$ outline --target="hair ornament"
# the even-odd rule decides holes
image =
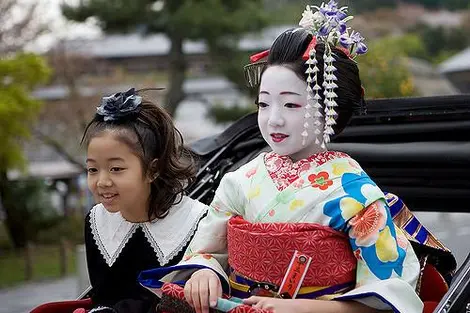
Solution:
[[[322,3],[320,7],[307,5],[303,13],[299,25],[314,36],[303,56],[307,66],[307,103],[305,116],[311,116],[310,109],[315,108],[313,116],[314,118],[314,126],[320,126],[324,121],[323,130],[323,136],[320,140],[321,131],[317,127],[314,135],[315,143],[320,144],[324,149],[326,144],[330,142],[330,137],[335,134],[333,127],[336,123],[337,113],[335,108],[338,106],[336,102],[337,95],[335,91],[338,86],[335,82],[337,78],[335,74],[336,68],[334,64],[335,60],[332,49],[335,47],[344,51],[349,58],[353,59],[359,54],[363,54],[367,52],[367,47],[363,42],[364,38],[357,32],[352,31],[346,24],[354,16],[347,16],[347,6],[339,8],[336,1],[332,0],[326,4]],[[315,46],[319,43],[323,43],[325,47],[323,58],[323,84],[320,88],[318,84],[316,51]],[[306,126],[302,134],[304,146],[308,135]],[[319,102],[321,98],[318,93],[323,89],[323,107]]]
[[[142,97],[136,94],[135,88],[132,88],[125,92],[119,92],[114,94],[110,96],[106,96],[102,97],[99,108],[98,106],[96,114],[102,117],[105,122],[112,121],[117,121],[135,114],[139,112],[141,107],[140,106],[142,102]]]

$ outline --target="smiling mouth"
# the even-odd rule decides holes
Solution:
[[[108,204],[112,202],[118,195],[119,194],[112,194],[109,193],[105,194],[101,194],[99,195],[102,203],[104,203]]]
[[[273,142],[274,141],[275,143],[279,143],[283,141],[290,136],[288,136],[288,135],[280,133],[273,133],[269,136],[271,136]]]

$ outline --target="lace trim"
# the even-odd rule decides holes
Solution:
[[[198,226],[199,222],[202,217],[206,212],[206,210],[202,210],[198,214],[197,218],[194,220],[193,224],[187,233],[184,238],[176,248],[172,252],[165,256],[157,243],[153,237],[151,233],[146,224],[141,225],[145,235],[148,241],[154,250],[157,256],[158,261],[160,266],[164,266],[183,250],[186,246],[194,234]]]
[[[132,236],[135,232],[139,226],[139,224],[134,224],[121,242],[113,256],[109,254],[101,239],[97,226],[96,217],[97,210],[93,210],[90,221],[92,234],[96,244],[97,244],[99,250],[105,260],[106,264],[110,267],[113,265],[121,253],[123,249]]]

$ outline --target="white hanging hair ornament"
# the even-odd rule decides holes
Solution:
[[[305,145],[309,135],[308,130],[309,125],[308,120],[313,116],[313,123],[315,127],[314,139],[316,144],[320,144],[323,149],[330,141],[330,137],[335,134],[333,127],[336,123],[337,113],[335,109],[338,105],[336,102],[337,95],[335,91],[338,87],[336,83],[337,79],[335,74],[336,68],[334,65],[335,59],[333,55],[333,46],[343,50],[352,60],[359,54],[363,54],[367,52],[367,47],[363,42],[364,38],[357,32],[352,31],[345,24],[354,17],[346,15],[347,10],[347,6],[339,8],[336,1],[332,0],[327,4],[322,3],[320,7],[307,5],[305,10],[302,14],[302,19],[298,24],[314,36],[303,56],[306,61],[307,67],[307,101],[305,117],[304,130],[302,133],[302,144]],[[319,43],[324,43],[325,47],[323,58],[324,63],[323,66],[323,84],[321,88],[318,84],[318,75],[319,69],[317,63],[315,46]],[[324,107],[320,104],[321,99],[320,92],[323,88]],[[323,136],[319,126],[324,125]],[[313,7],[317,12],[311,11]]]
[[[318,127],[320,125],[319,120],[322,116],[320,109],[321,109],[321,105],[319,102],[320,97],[318,92],[321,88],[317,85],[317,75],[319,71],[317,64],[315,45],[314,41],[312,41],[311,46],[308,50],[307,68],[306,72],[307,76],[307,104],[305,108],[305,116],[304,130],[301,135],[302,135],[302,145],[305,147],[308,136],[308,128],[309,126],[308,121],[312,116],[314,119],[314,126]],[[319,130],[314,135],[315,142],[319,142],[318,138]],[[312,88],[312,82],[316,82],[315,83]]]

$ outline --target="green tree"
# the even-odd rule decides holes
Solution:
[[[368,54],[358,57],[361,79],[365,89],[366,98],[385,98],[411,96],[415,93],[412,76],[407,64],[408,61],[407,56],[409,55],[422,53],[423,47],[416,38],[412,36],[385,38],[374,42],[369,45],[369,49]]]
[[[396,53],[400,56],[407,56],[419,58],[425,58],[428,52],[422,38],[415,34],[407,34],[400,36],[392,36],[386,37],[372,43],[373,50],[377,48],[377,45],[381,45],[385,46],[389,48],[391,52]]]
[[[456,53],[466,48],[470,43],[469,27],[464,24],[460,27],[446,28],[441,26],[439,27],[435,27],[423,24],[420,24],[409,31],[414,33],[421,38],[425,52],[422,58],[437,64]]]
[[[24,179],[10,182],[10,197],[15,199],[16,203],[8,205],[16,210],[9,210],[9,222],[10,232],[12,234],[11,227],[15,225],[15,230],[13,238],[16,247],[20,247],[29,241],[35,241],[40,231],[47,229],[57,224],[62,218],[54,209],[50,200],[50,191],[43,180],[39,179]],[[12,221],[21,222],[13,225]],[[22,233],[17,233],[20,229]]]
[[[234,84],[234,85],[243,95],[248,95],[249,99],[255,99],[258,92],[258,89],[248,88],[247,86],[244,73],[243,65],[248,63],[249,59],[246,53],[235,50],[225,49],[225,51],[218,51],[218,53],[214,53],[213,58],[217,63],[217,67],[219,72]],[[214,122],[222,124],[232,122],[257,109],[253,101],[247,101],[244,99],[239,99],[237,103],[235,103],[228,107],[220,103],[217,103],[211,106],[208,111],[208,117],[212,119]]]
[[[203,39],[212,51],[221,46],[235,48],[238,36],[253,30],[259,30],[265,25],[266,19],[262,0],[173,0],[169,1],[141,0],[89,0],[80,2],[79,6],[67,5],[62,5],[62,12],[68,19],[81,22],[91,17],[97,18],[102,29],[107,33],[140,31],[145,34],[152,33],[163,33],[167,35],[171,43],[169,54],[169,89],[167,93],[165,102],[169,112],[174,115],[178,105],[185,97],[182,88],[186,76],[187,62],[183,50],[183,43],[185,39]]]
[[[22,247],[26,242],[26,224],[22,216],[18,212],[22,210],[20,199],[15,193],[7,175],[7,170],[15,168],[22,168],[25,164],[22,151],[22,143],[30,136],[31,126],[39,113],[41,103],[31,98],[30,93],[34,87],[46,80],[49,74],[49,69],[42,57],[32,54],[19,53],[7,56],[0,59],[0,200],[7,216],[6,225],[15,247]]]

